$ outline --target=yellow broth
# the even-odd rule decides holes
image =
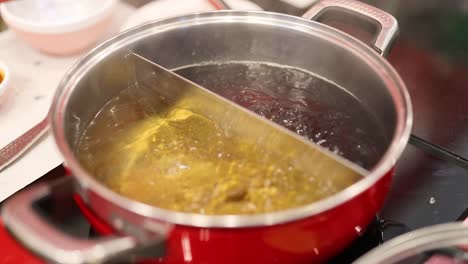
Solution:
[[[155,105],[156,109],[152,114],[145,113],[140,102],[134,101],[129,88],[105,105],[86,130],[79,143],[77,155],[83,166],[101,182],[116,192],[132,199],[158,207],[178,211],[205,214],[245,214],[262,213],[286,209],[312,203],[340,191],[358,180],[356,177],[342,178],[338,181],[310,177],[307,172],[292,166],[292,161],[281,155],[282,149],[270,153],[256,144],[226,131],[219,125],[206,117],[188,110],[176,104],[170,105],[161,100]]]

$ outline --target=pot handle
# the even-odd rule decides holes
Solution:
[[[123,257],[125,253],[133,252],[137,247],[141,249],[142,243],[132,236],[113,236],[95,239],[89,239],[77,238],[63,232],[53,225],[50,220],[41,215],[35,207],[39,201],[49,198],[54,197],[62,201],[66,199],[73,200],[74,188],[74,182],[72,177],[66,177],[51,183],[40,183],[26,189],[16,194],[4,203],[1,214],[5,225],[10,232],[23,244],[31,250],[52,262],[57,263],[100,263]],[[159,245],[163,239],[159,239]]]
[[[316,20],[330,10],[339,11],[346,13],[351,13],[371,23],[379,25],[379,29],[375,40],[371,47],[384,57],[388,53],[398,34],[398,22],[393,16],[388,13],[370,5],[354,0],[322,0],[311,7],[303,16],[305,18]]]

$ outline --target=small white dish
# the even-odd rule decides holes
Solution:
[[[121,32],[136,26],[143,24],[147,22],[165,18],[178,16],[192,13],[212,11],[216,9],[206,0],[159,0],[157,1],[151,2],[137,9],[124,23],[120,30]],[[262,10],[262,8],[250,1],[244,0],[225,0],[233,10]]]
[[[297,8],[305,9],[306,8],[312,6],[316,2],[319,0],[281,0],[281,1],[291,5]]]
[[[7,90],[10,85],[11,75],[10,71],[7,65],[4,63],[0,61],[0,103],[1,101],[1,100],[6,93]]]

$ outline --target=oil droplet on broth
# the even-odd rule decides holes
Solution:
[[[79,143],[77,154],[84,167],[113,190],[130,198],[159,207],[178,211],[209,214],[245,214],[269,212],[298,206],[314,202],[342,190],[357,180],[349,178],[337,183],[325,178],[315,178],[293,166],[291,161],[281,156],[281,150],[275,153],[267,153],[259,146],[233,134],[221,124],[217,124],[206,117],[190,111],[178,105],[168,105],[161,99],[152,111],[147,113],[141,103],[132,99],[131,87],[104,106],[86,130]],[[300,76],[304,85],[318,83],[304,74],[286,73],[272,79],[279,69],[263,65],[217,65],[180,69],[178,73],[265,117],[270,119],[314,141],[322,143],[337,153],[347,155],[348,148],[335,139],[342,135],[340,125],[351,125],[339,119],[342,113],[336,114],[328,108],[324,110],[301,91],[291,91],[291,87],[284,84],[284,80],[293,81],[293,87],[301,86],[294,79]],[[237,72],[233,80],[226,80],[228,72]],[[363,142],[358,140],[363,149],[372,142]],[[328,115],[324,125],[319,117]],[[284,94],[291,95],[288,99],[281,99]],[[365,160],[361,163],[369,164],[373,162]],[[278,85],[285,86],[275,90]],[[261,78],[269,78],[268,82]]]

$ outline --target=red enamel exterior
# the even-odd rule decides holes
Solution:
[[[5,226],[0,219],[0,263],[5,264],[19,264],[17,263],[26,264],[41,264],[46,263],[28,250],[11,236],[11,235],[7,230]]]
[[[390,188],[393,170],[383,177],[374,185],[367,190],[351,200],[325,212],[303,219],[279,225],[250,228],[202,228],[176,225],[166,241],[166,256],[157,260],[148,261],[152,263],[220,263],[233,264],[248,263],[320,263],[335,255],[351,243],[367,226],[381,207]],[[82,211],[96,230],[102,234],[109,234],[113,232],[110,226],[93,214],[91,210],[87,208],[84,202],[77,196],[77,202]]]

